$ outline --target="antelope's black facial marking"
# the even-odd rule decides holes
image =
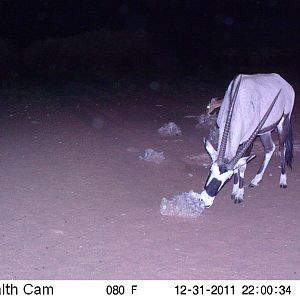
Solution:
[[[218,180],[215,178],[213,178],[205,188],[207,194],[211,197],[215,197],[217,194],[222,183],[222,181]]]
[[[210,170],[209,173],[205,183],[204,186],[205,188],[207,185],[207,183],[209,180],[212,172]]]
[[[226,164],[223,164],[219,166],[220,175],[221,174],[222,174],[228,171],[228,168]]]

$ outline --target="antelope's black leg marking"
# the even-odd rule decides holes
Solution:
[[[244,166],[240,167],[240,169],[235,172],[234,175],[234,183],[232,192],[231,197],[235,204],[238,204],[242,202],[243,201],[244,193],[244,175],[246,168],[246,163]]]

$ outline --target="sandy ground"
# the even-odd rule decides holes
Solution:
[[[203,113],[207,100],[216,95],[213,91],[200,88],[192,93],[171,94],[145,90],[113,92],[99,90],[99,96],[89,97],[84,95],[66,99],[58,95],[51,100],[29,94],[9,94],[17,103],[2,107],[0,123],[0,191],[1,202],[0,223],[0,279],[300,279],[300,200],[300,160],[299,156],[300,144],[299,107],[296,107],[293,118],[295,145],[294,170],[287,170],[288,187],[285,191],[279,188],[279,154],[274,155],[261,185],[254,189],[246,188],[245,202],[236,206],[230,198],[232,182],[228,183],[217,197],[213,206],[196,219],[161,216],[160,211],[160,202],[163,197],[171,198],[175,195],[192,189],[201,192],[209,170],[204,165],[208,162],[202,142],[208,131],[194,128],[197,121],[183,117],[190,114],[199,115]],[[182,130],[183,136],[165,138],[158,136],[157,129],[169,121],[174,121]],[[165,152],[166,160],[160,164],[142,161],[137,158],[147,148]],[[246,176],[246,184],[254,177],[263,155],[258,152],[258,157],[249,164]]]

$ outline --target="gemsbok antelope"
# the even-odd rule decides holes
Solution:
[[[209,141],[205,140],[205,147],[212,160],[212,164],[210,170],[203,192],[201,194],[201,199],[204,203],[205,207],[211,207],[216,196],[225,183],[233,176],[234,182],[231,197],[235,203],[242,203],[244,195],[244,174],[246,169],[247,163],[255,157],[255,155],[250,155],[252,144],[257,135],[259,136],[264,148],[264,160],[256,175],[250,183],[250,187],[254,187],[258,185],[262,179],[263,175],[275,149],[275,145],[271,136],[271,132],[277,128],[279,140],[279,149],[281,166],[280,187],[287,188],[287,179],[285,169],[285,164],[292,167],[293,151],[293,137],[291,123],[291,115],[294,103],[295,94],[292,86],[277,74],[271,74],[240,75],[231,81],[227,90],[218,116],[217,123],[219,127],[219,132],[218,151],[215,150]]]

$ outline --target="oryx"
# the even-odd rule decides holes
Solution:
[[[225,94],[223,102],[218,116],[217,123],[219,127],[219,137],[218,148],[217,152],[208,141],[205,141],[205,147],[212,160],[212,164],[210,170],[201,198],[206,207],[210,207],[213,203],[215,197],[222,187],[233,175],[234,177],[234,183],[231,196],[235,203],[242,203],[244,194],[244,175],[247,164],[255,155],[250,156],[251,148],[254,139],[259,136],[264,148],[265,155],[263,162],[256,175],[250,183],[251,187],[257,186],[262,179],[263,175],[275,149],[275,145],[271,136],[271,132],[277,128],[279,140],[279,149],[281,165],[280,188],[286,188],[287,184],[285,168],[285,163],[291,167],[293,156],[293,139],[291,123],[291,115],[294,103],[295,94],[292,86],[277,74],[272,74],[239,75],[232,80]]]

